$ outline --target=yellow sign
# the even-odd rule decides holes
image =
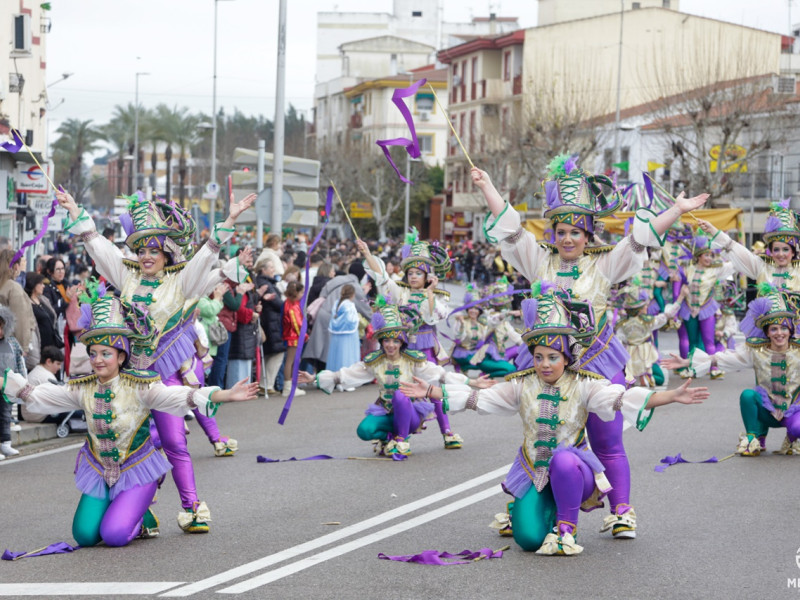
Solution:
[[[747,155],[747,150],[741,145],[726,145],[723,152],[721,145],[715,145],[709,151],[709,155],[712,159],[709,166],[710,172],[715,173],[719,168],[719,161],[721,157],[724,166],[723,171],[727,173],[738,172],[747,172],[747,164],[744,160]]]
[[[370,203],[356,202],[351,202],[349,209],[351,219],[364,218],[372,218],[373,216],[372,207]]]

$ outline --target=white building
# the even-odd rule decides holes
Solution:
[[[0,4],[0,48],[4,49],[0,54],[0,144],[11,140],[11,128],[18,130],[43,167],[47,169],[45,150],[47,100],[46,83],[46,42],[51,23],[47,12],[38,0],[16,0]],[[0,236],[8,237],[17,249],[23,240],[31,238],[41,225],[42,207],[46,204],[49,210],[48,185],[46,179],[25,149],[13,155],[0,148]],[[17,219],[17,205],[20,200],[27,201],[28,218]],[[20,208],[20,217],[25,216],[25,208]],[[33,211],[38,209],[38,216],[34,217]]]

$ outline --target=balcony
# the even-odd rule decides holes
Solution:
[[[352,129],[360,129],[363,125],[362,113],[353,113],[350,117],[349,127]]]

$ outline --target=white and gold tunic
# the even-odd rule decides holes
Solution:
[[[182,417],[188,409],[199,406],[208,414],[215,412],[217,405],[211,401],[211,395],[220,388],[208,387],[194,390],[178,386],[168,387],[158,382],[160,378],[155,373],[126,370],[111,380],[102,384],[95,374],[71,379],[66,387],[48,383],[32,386],[20,374],[7,372],[3,393],[23,401],[29,411],[42,414],[53,414],[79,409],[84,411],[88,427],[87,440],[79,458],[78,469],[82,466],[81,457],[85,458],[110,489],[130,470],[137,470],[139,479],[154,476],[149,482],[157,479],[171,467],[150,443],[149,424],[150,409],[156,409]],[[126,490],[131,481],[123,481]]]
[[[702,377],[710,371],[712,364],[716,364],[722,371],[736,371],[753,368],[755,375],[757,390],[768,396],[769,404],[762,403],[778,422],[784,417],[787,410],[794,406],[793,412],[799,408],[800,392],[800,345],[792,341],[787,352],[777,352],[770,349],[768,343],[755,344],[750,341],[735,349],[715,354],[711,356],[699,349],[695,349],[689,354],[690,367],[697,377]]]
[[[779,267],[771,257],[759,257],[745,247],[728,236],[725,232],[719,231],[712,239],[713,246],[723,248],[726,259],[730,261],[737,272],[743,274],[759,283],[768,282],[781,289],[785,289],[794,292],[800,292],[800,260],[792,261],[787,267]]]
[[[316,377],[316,386],[330,395],[337,384],[345,388],[362,386],[376,380],[379,388],[379,396],[375,403],[381,407],[388,413],[392,413],[392,401],[394,394],[399,388],[401,382],[411,383],[417,377],[433,385],[439,385],[443,383],[460,384],[468,384],[469,378],[464,375],[446,371],[440,366],[428,361],[424,353],[406,349],[401,352],[395,360],[392,360],[381,350],[368,354],[363,361],[334,372],[326,370],[320,371]]]

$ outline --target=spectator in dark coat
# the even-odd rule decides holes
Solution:
[[[285,347],[282,337],[282,306],[281,295],[276,286],[275,267],[273,260],[267,259],[257,263],[255,270],[258,274],[256,278],[256,289],[259,296],[262,309],[260,319],[261,325],[266,338],[262,345],[263,377],[262,386],[267,394],[277,394],[278,392],[275,387],[275,379],[280,370],[285,352]]]

